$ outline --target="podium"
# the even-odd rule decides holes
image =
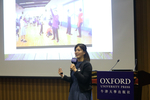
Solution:
[[[132,71],[128,73],[133,73],[133,75],[131,75],[132,79],[133,79],[133,83],[130,84],[133,84],[133,92],[134,90],[133,94],[132,94],[134,99],[131,100],[141,100],[142,91],[142,87],[145,85],[146,85],[150,84],[150,79],[149,81],[150,77],[150,74],[144,71],[133,71],[135,72]],[[99,71],[93,71],[92,72],[92,85],[98,85],[98,83],[96,83],[100,80],[97,80],[97,73],[99,73]],[[108,71],[104,72],[106,71],[100,71],[104,76],[103,72],[104,73],[117,73],[118,71],[112,72],[114,71],[106,72]],[[126,71],[121,71],[122,72],[121,73],[125,73],[125,74],[129,72]],[[107,99],[107,98],[104,100],[114,100],[112,99]],[[120,72],[120,71],[119,71],[118,75]],[[127,93],[126,91],[125,93]],[[99,95],[98,93],[97,95]]]
[[[134,100],[141,100],[142,92],[142,87],[146,85],[150,84],[150,73],[148,73],[144,71],[138,71],[134,72],[134,81],[135,79],[134,83],[135,81],[134,88]]]

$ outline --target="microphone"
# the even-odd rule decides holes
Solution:
[[[77,58],[75,57],[71,59],[71,63],[76,65],[77,61]],[[72,69],[69,70],[72,71]]]
[[[120,60],[119,58],[116,63],[109,71],[113,71],[112,70],[117,64]]]
[[[72,63],[76,65],[77,61],[77,57],[76,59],[75,57],[71,59],[71,63]]]

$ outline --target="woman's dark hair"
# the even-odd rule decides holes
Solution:
[[[90,61],[90,59],[89,54],[88,54],[86,45],[85,45],[81,43],[80,43],[76,45],[74,49],[75,52],[77,50],[75,49],[79,46],[85,53],[84,57],[84,61]]]

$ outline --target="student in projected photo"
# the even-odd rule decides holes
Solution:
[[[40,29],[39,35],[40,33],[40,35],[44,33],[43,30],[43,19],[41,18],[39,19]]]
[[[68,12],[67,25],[67,32],[66,33],[70,35],[72,35],[71,32],[71,15],[69,10],[68,8]]]
[[[75,63],[70,65],[70,76],[72,77],[69,77],[63,74],[63,72],[61,68],[58,69],[58,73],[61,77],[64,80],[68,82],[70,82],[70,91],[69,95],[68,100],[90,100],[92,99],[91,90],[92,88],[90,84],[91,84],[91,78],[92,66],[90,62],[90,59],[89,54],[88,54],[86,45],[82,44],[77,44],[74,49],[75,51],[75,55],[77,59],[77,63],[76,61]]]
[[[83,22],[83,13],[81,8],[79,9],[78,20],[77,27],[75,31],[77,31],[77,28],[79,33],[78,37],[81,37],[81,26]]]
[[[57,9],[52,10],[51,7],[50,9],[53,19],[52,27],[53,31],[53,36],[52,40],[55,40],[55,36],[57,40],[58,43],[59,41],[58,31],[59,25],[59,17],[57,11]]]
[[[46,35],[49,39],[49,36],[53,35],[52,34],[52,27],[51,29],[52,25],[52,18],[50,18],[48,24],[49,27],[48,28],[46,34]]]
[[[21,38],[21,42],[27,42],[25,39],[26,31],[27,23],[25,22],[25,18],[26,17],[22,16],[20,18],[20,32]]]
[[[19,38],[20,20],[19,18],[16,18],[16,36],[17,36],[17,38]],[[19,40],[17,39],[17,40]]]

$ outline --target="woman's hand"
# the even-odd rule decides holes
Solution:
[[[70,67],[71,69],[72,70],[75,72],[77,71],[76,66],[73,64],[72,63]]]
[[[62,68],[59,68],[58,70],[58,74],[62,77],[63,77],[63,73]]]

